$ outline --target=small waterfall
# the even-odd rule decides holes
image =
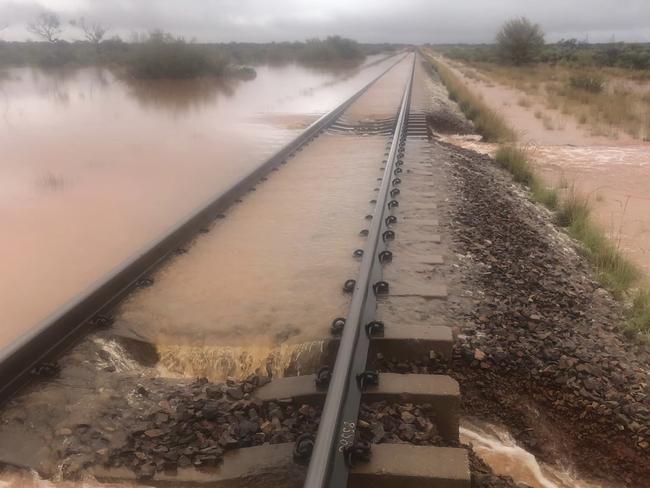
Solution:
[[[313,341],[308,343],[290,344],[284,344],[274,347],[252,345],[245,347],[217,346],[203,346],[199,347],[176,345],[161,345],[157,346],[160,359],[158,366],[158,370],[161,375],[167,377],[205,377],[213,381],[219,381],[231,377],[242,379],[252,374],[261,374],[273,377],[283,377],[288,371],[296,375],[312,373],[320,364],[321,357],[326,354],[324,341]]]
[[[461,442],[472,446],[477,455],[497,474],[512,477],[515,482],[527,484],[534,488],[614,488],[610,485],[600,484],[579,479],[572,470],[564,467],[551,466],[538,462],[535,456],[520,447],[505,428],[491,424],[476,422],[463,419],[461,423],[460,432]]]
[[[141,369],[140,365],[133,359],[127,351],[124,346],[114,340],[101,338],[94,338],[93,340],[100,350],[98,366],[101,368],[110,368],[116,372],[127,372]]]

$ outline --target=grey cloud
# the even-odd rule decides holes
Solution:
[[[588,38],[593,41],[607,41],[614,37],[618,40],[635,41],[650,41],[650,0],[455,0],[325,0],[19,0],[0,0],[0,24],[11,23],[11,28],[3,32],[4,38],[25,38],[24,23],[43,9],[55,10],[65,18],[84,16],[110,25],[114,33],[126,35],[131,32],[162,28],[187,37],[207,41],[273,41],[294,40],[338,34],[369,42],[491,42],[499,25],[507,18],[524,15],[541,24],[551,40],[570,37]]]

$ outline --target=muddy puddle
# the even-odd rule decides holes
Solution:
[[[3,229],[0,239],[0,307],[3,311],[0,347],[28,329],[196,207],[241,177],[280,147],[321,114],[328,111],[391,65],[396,58],[370,57],[363,67],[333,70],[311,69],[296,65],[256,67],[257,77],[253,81],[125,82],[104,69],[49,71],[25,68],[7,70],[0,83],[0,145],[4,154],[0,168],[0,219]]]

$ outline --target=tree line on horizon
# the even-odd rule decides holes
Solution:
[[[349,64],[359,64],[367,55],[394,48],[388,44],[376,45],[363,45],[353,40],[337,36],[330,36],[324,39],[313,38],[302,42],[288,42],[259,44],[247,43],[199,43],[158,29],[147,33],[133,33],[129,42],[116,35],[108,37],[111,28],[100,22],[92,22],[83,17],[70,20],[69,25],[78,29],[83,35],[83,40],[68,41],[62,38],[64,24],[59,16],[52,12],[44,12],[26,26],[28,32],[36,36],[39,42],[10,42],[0,40],[0,66],[35,65],[48,68],[72,65],[105,64],[124,67],[127,74],[136,78],[193,78],[199,76],[220,76],[236,74],[240,76],[249,77],[254,75],[254,69],[241,66],[265,62],[300,62],[306,64],[342,63]]]
[[[615,67],[638,70],[650,70],[650,43],[626,43],[622,42],[592,43],[575,39],[563,39],[555,43],[546,43],[545,34],[540,25],[524,17],[507,20],[498,32],[494,44],[480,44],[476,45],[450,44],[438,46],[449,58],[471,62],[489,62],[521,66],[537,62],[548,63],[563,63],[580,66],[592,66]]]

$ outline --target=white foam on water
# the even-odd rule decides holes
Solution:
[[[580,479],[571,468],[563,466],[551,466],[539,462],[534,455],[520,447],[505,428],[491,424],[463,420],[460,429],[461,442],[472,445],[474,451],[498,475],[511,476],[516,483],[525,483],[534,488],[613,488],[612,485],[592,482]]]

